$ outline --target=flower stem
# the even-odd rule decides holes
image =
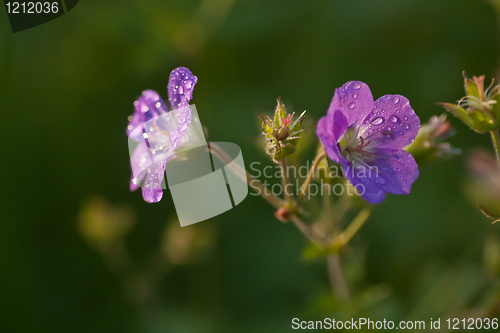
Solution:
[[[329,274],[330,283],[335,294],[339,300],[348,300],[350,297],[349,289],[348,288],[343,275],[339,255],[334,253],[328,255],[327,260],[328,276]]]
[[[288,207],[292,202],[292,197],[293,196],[288,193],[287,188],[289,184],[288,172],[287,167],[287,162],[286,157],[279,162],[281,169],[282,173],[281,178],[282,185],[284,196],[285,201]]]
[[[490,133],[492,140],[494,148],[498,162],[500,163],[500,139],[499,130],[491,130]]]
[[[296,206],[300,206],[300,205],[303,201],[308,190],[309,185],[311,182],[313,178],[315,171],[322,160],[326,155],[326,153],[327,152],[323,151],[316,156],[312,166],[306,178],[306,179],[301,187],[300,192],[298,196]]]
[[[373,206],[367,206],[361,210],[355,218],[347,228],[339,235],[335,238],[330,248],[333,253],[338,253],[352,238],[360,229],[364,224],[370,215],[372,210]]]

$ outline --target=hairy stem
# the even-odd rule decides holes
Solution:
[[[300,206],[300,205],[303,201],[304,200],[308,190],[309,185],[311,182],[313,178],[315,171],[322,160],[326,155],[326,153],[327,152],[323,151],[317,155],[309,172],[306,179],[301,187],[300,192],[298,196],[296,206]]]
[[[490,134],[492,139],[493,145],[496,155],[498,161],[500,164],[500,139],[499,130],[492,130],[494,131],[490,131]]]
[[[334,253],[328,255],[327,260],[327,266],[330,283],[334,293],[339,300],[348,300],[350,297],[349,289],[348,288],[343,275],[339,255]]]

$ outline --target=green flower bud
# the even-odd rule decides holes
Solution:
[[[447,119],[446,114],[443,114],[439,117],[435,116],[431,117],[429,121],[421,126],[417,135],[414,141],[404,149],[413,155],[418,164],[420,164],[437,159],[450,159],[460,154],[462,150],[452,147],[449,142],[443,142],[456,133]]]
[[[266,145],[265,150],[268,155],[270,155],[274,162],[281,160],[295,152],[297,144],[302,136],[304,129],[302,122],[305,117],[305,111],[296,119],[294,121],[294,112],[291,114],[287,113],[285,106],[279,97],[273,120],[268,116],[260,116],[260,118],[263,122],[262,126],[263,126],[262,134],[266,137]]]
[[[495,130],[500,128],[500,85],[494,85],[494,80],[485,90],[484,85],[485,76],[475,77],[471,79],[465,76],[465,70],[463,73],[466,96],[459,100],[457,104],[447,103],[438,103],[438,105],[442,105],[447,111],[459,118],[472,129],[479,133],[485,133],[489,131]]]

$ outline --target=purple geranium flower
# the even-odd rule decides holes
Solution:
[[[419,175],[418,167],[412,155],[402,149],[414,141],[420,126],[420,120],[411,107],[407,98],[400,95],[385,95],[374,102],[372,94],[369,88],[365,83],[358,81],[351,81],[336,90],[326,116],[319,120],[316,132],[324,147],[329,158],[335,162],[341,164],[345,175],[358,190],[364,199],[373,204],[382,202],[385,198],[386,192],[396,194],[409,194],[412,185]]]
[[[142,94],[134,103],[134,113],[130,118],[126,133],[132,140],[140,142],[131,156],[132,178],[130,184],[131,191],[135,191],[144,179],[144,184],[142,190],[144,200],[151,203],[160,201],[163,195],[162,184],[164,177],[166,162],[174,157],[174,151],[191,121],[191,111],[189,105],[194,87],[197,82],[197,77],[193,75],[189,69],[180,66],[171,72],[168,85],[168,94],[171,110],[177,110],[177,118],[175,122],[169,117],[161,117],[168,113],[169,109],[158,93],[152,90],[145,90]]]

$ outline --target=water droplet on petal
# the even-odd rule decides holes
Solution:
[[[353,95],[352,95],[354,99],[357,99],[358,95],[357,93],[353,93]]]
[[[408,119],[409,118],[405,116],[403,119],[405,120],[403,121],[407,121]]]
[[[375,126],[382,124],[384,122],[384,118],[382,117],[377,117],[373,119],[372,118],[371,124],[373,125],[377,125]]]
[[[187,89],[191,89],[192,85],[192,81],[191,80],[187,80],[185,83],[185,85]]]
[[[412,138],[408,141],[411,143],[413,143],[415,139],[416,138]]]
[[[400,123],[400,119],[396,116],[395,115],[391,115],[388,119],[389,122],[394,123]]]
[[[398,96],[394,96],[393,101],[394,105],[395,104],[399,103],[400,99]]]
[[[381,132],[381,134],[385,136],[389,136],[393,135],[393,130],[389,127],[384,128]]]
[[[352,88],[356,90],[359,90],[361,88],[361,84],[359,82],[355,82],[352,84]]]
[[[405,124],[404,127],[406,130],[410,130],[411,128],[412,127],[408,124]]]
[[[355,103],[354,102],[350,102],[352,103],[349,103],[348,107],[349,109],[353,109],[355,107]]]

